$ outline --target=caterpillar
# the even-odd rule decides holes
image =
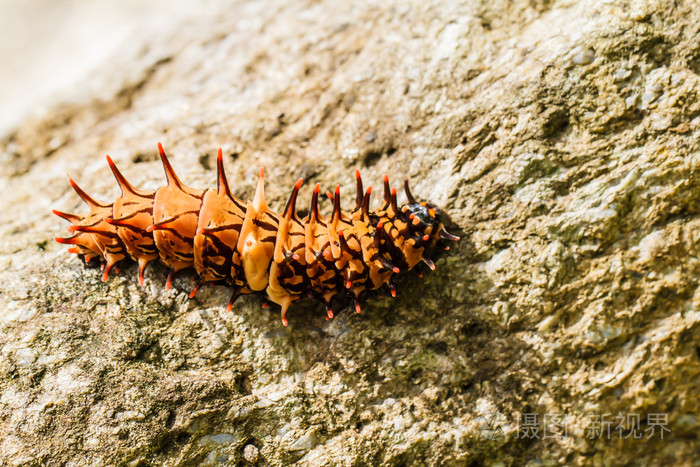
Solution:
[[[84,216],[53,210],[54,214],[70,222],[69,231],[75,234],[69,238],[55,237],[57,243],[73,245],[68,251],[78,255],[87,263],[99,261],[103,269],[102,282],[106,281],[113,267],[126,259],[138,262],[138,283],[143,286],[145,266],[157,259],[169,268],[165,289],[170,289],[174,274],[192,266],[200,277],[190,297],[204,284],[226,285],[234,289],[227,308],[228,312],[241,294],[261,293],[280,306],[283,325],[288,326],[287,311],[292,303],[308,296],[324,304],[328,320],[333,317],[332,299],[341,293],[351,296],[356,313],[360,312],[360,296],[364,291],[377,289],[386,283],[393,297],[397,295],[392,279],[393,275],[410,270],[421,261],[434,270],[434,263],[423,254],[442,240],[456,241],[460,239],[445,230],[440,209],[426,202],[417,202],[410,191],[408,179],[403,182],[408,203],[398,207],[396,188],[390,188],[388,175],[384,176],[384,204],[379,210],[370,211],[371,186],[364,190],[359,170],[355,170],[357,191],[354,209],[348,213],[341,211],[340,190],[336,185],[334,194],[326,192],[334,206],[330,218],[321,216],[318,205],[320,185],[315,185],[307,217],[300,219],[296,209],[297,198],[303,179],[297,180],[282,215],[271,210],[266,203],[264,191],[264,169],[260,169],[256,190],[252,201],[244,202],[231,193],[224,169],[222,150],[217,151],[217,189],[200,190],[184,185],[176,175],[160,142],[158,148],[168,184],[153,191],[137,189],[128,182],[108,154],[107,162],[121,190],[121,196],[109,204],[97,201],[86,193],[69,177],[69,183],[91,210]]]

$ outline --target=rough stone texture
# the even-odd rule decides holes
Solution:
[[[700,372],[700,263],[700,128],[700,12],[695,1],[414,1],[278,1],[225,4],[212,14],[141,35],[50,113],[24,121],[1,141],[0,286],[0,459],[10,465],[94,464],[160,465],[237,463],[322,465],[489,464],[697,464]],[[84,210],[65,178],[66,171],[100,199],[113,199],[118,192],[102,155],[108,152],[136,185],[155,189],[164,179],[156,157],[155,141],[163,141],[181,178],[194,187],[214,186],[214,150],[223,146],[234,192],[250,197],[257,167],[266,166],[270,204],[280,208],[297,176],[306,178],[302,200],[316,181],[328,188],[339,182],[349,203],[354,166],[377,185],[384,172],[414,179],[414,194],[446,207],[464,240],[438,259],[436,273],[404,275],[395,301],[380,293],[367,298],[362,315],[345,311],[329,322],[314,303],[293,309],[288,328],[256,298],[243,298],[231,314],[225,313],[226,290],[212,287],[187,300],[192,276],[181,275],[172,291],[163,290],[164,268],[151,268],[144,288],[136,286],[134,266],[106,283],[51,240],[67,226],[48,210]],[[617,430],[616,415],[640,414],[643,440]],[[612,420],[611,436],[589,438],[597,414]],[[522,420],[528,414],[538,414],[539,438],[525,439]],[[648,438],[648,415],[664,414],[666,432]],[[558,424],[544,424],[545,413],[559,416]]]

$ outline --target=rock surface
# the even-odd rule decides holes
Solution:
[[[386,465],[697,464],[700,387],[700,151],[700,11],[694,1],[477,1],[353,2],[279,1],[224,4],[209,13],[135,38],[51,112],[21,122],[0,143],[0,463],[11,465],[146,465],[215,464]],[[360,316],[345,310],[329,322],[314,303],[294,308],[288,328],[254,296],[239,300],[232,314],[225,311],[228,291],[211,286],[189,301],[192,275],[184,274],[165,292],[163,267],[150,268],[144,288],[137,287],[133,265],[107,283],[51,240],[67,227],[49,209],[86,212],[66,181],[66,171],[98,198],[111,201],[118,193],[103,156],[108,152],[135,185],[152,189],[164,183],[154,144],[162,140],[178,173],[191,187],[213,187],[215,150],[222,145],[233,191],[246,198],[252,195],[257,167],[266,166],[270,204],[280,209],[297,177],[306,179],[300,198],[306,200],[315,181],[328,188],[339,182],[349,203],[355,166],[377,186],[384,173],[413,179],[415,195],[446,207],[464,240],[438,259],[436,273],[404,274],[395,300],[379,292],[367,298]]]

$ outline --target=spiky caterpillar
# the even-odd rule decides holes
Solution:
[[[153,191],[136,190],[124,177],[108,155],[107,161],[121,189],[121,196],[110,204],[98,202],[87,194],[70,178],[70,184],[91,209],[85,217],[53,210],[55,214],[71,222],[72,238],[55,238],[58,243],[74,245],[69,251],[83,257],[86,263],[95,260],[102,261],[104,282],[115,264],[130,258],[138,262],[138,282],[143,286],[145,265],[158,258],[170,269],[165,288],[170,289],[174,273],[193,265],[200,278],[190,297],[205,283],[222,284],[233,287],[234,291],[228,305],[229,311],[240,294],[265,293],[271,301],[280,305],[283,324],[287,325],[286,313],[292,302],[307,296],[320,301],[325,305],[328,318],[332,318],[331,300],[342,291],[352,297],[356,312],[360,312],[359,297],[363,291],[377,289],[386,283],[395,297],[392,275],[412,268],[422,260],[433,270],[434,263],[423,255],[425,250],[436,245],[440,239],[455,241],[460,239],[445,230],[437,208],[425,202],[419,203],[413,198],[406,178],[404,186],[408,204],[398,207],[396,189],[389,186],[388,176],[384,176],[384,204],[379,210],[369,211],[371,187],[364,191],[360,173],[356,170],[357,192],[355,207],[349,214],[341,210],[338,185],[334,194],[327,193],[333,204],[333,212],[329,220],[321,216],[318,207],[319,185],[315,186],[308,215],[303,221],[298,217],[295,206],[302,179],[296,183],[282,215],[271,211],[265,201],[263,172],[261,168],[254,199],[245,203],[232,195],[224,172],[222,150],[217,151],[217,189],[200,190],[185,186],[176,175],[160,143],[158,147],[168,184]]]

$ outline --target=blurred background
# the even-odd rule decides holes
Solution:
[[[66,94],[74,95],[79,85],[91,71],[103,65],[128,41],[138,40],[140,31],[174,24],[197,12],[209,2],[191,2],[179,0],[0,0],[0,135],[4,134],[30,114],[39,113]]]

